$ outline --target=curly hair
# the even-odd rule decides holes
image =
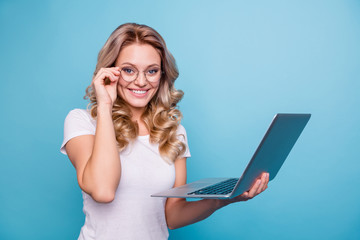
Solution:
[[[159,150],[160,154],[165,161],[172,164],[179,156],[185,152],[186,147],[177,134],[177,129],[180,123],[182,116],[181,112],[177,109],[177,104],[182,98],[184,93],[180,90],[175,89],[174,83],[179,74],[174,58],[167,48],[165,42],[159,33],[150,27],[143,25],[132,23],[125,23],[114,30],[99,53],[96,68],[94,72],[94,77],[100,69],[114,66],[120,52],[124,47],[135,43],[140,44],[148,44],[155,48],[161,57],[161,68],[163,72],[160,82],[159,88],[157,92],[147,105],[141,117],[145,124],[150,134],[150,143],[159,143]],[[125,101],[118,95],[114,103],[112,110],[112,117],[114,125],[116,138],[119,150],[120,152],[127,147],[130,141],[134,140],[138,135],[138,124],[131,119],[132,115],[130,109]],[[90,111],[93,118],[97,118],[97,101],[93,87],[91,85],[86,88],[86,94],[84,98],[89,100]]]

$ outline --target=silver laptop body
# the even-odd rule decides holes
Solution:
[[[235,197],[250,189],[255,180],[263,172],[268,172],[270,176],[270,181],[274,179],[285,160],[310,118],[311,114],[276,114],[267,131],[254,154],[240,178],[210,178],[204,179],[187,184],[158,193],[151,195],[153,197],[167,197],[190,198],[218,198],[223,199]],[[228,187],[219,187],[225,183],[227,183]]]

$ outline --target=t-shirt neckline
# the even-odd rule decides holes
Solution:
[[[149,133],[148,135],[139,136],[136,138],[141,139],[149,139]]]

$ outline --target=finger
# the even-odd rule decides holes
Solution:
[[[241,195],[243,195],[242,199],[246,201],[249,200],[249,192],[247,192],[249,191],[245,192]]]
[[[109,75],[112,77],[105,77],[104,80],[104,84],[105,86],[110,85],[114,85],[114,83],[116,84],[119,79],[119,76],[113,75]]]
[[[266,189],[267,189],[269,180],[269,173],[267,173],[265,180],[265,184],[264,184],[262,192],[263,191]]]
[[[117,67],[109,67],[105,68],[105,67],[99,69],[98,73],[100,73],[104,71],[113,71],[115,73],[116,72],[120,72],[120,67],[116,66]]]
[[[247,201],[249,198],[249,192],[247,192],[249,191],[245,192],[237,197],[235,198],[237,198],[236,201]]]
[[[97,77],[104,75],[102,74],[106,73],[118,76],[119,74],[120,76],[120,71],[119,67],[115,67],[111,68],[101,68],[96,75],[95,78],[99,78]]]
[[[113,74],[118,75],[120,74],[120,68],[118,67],[111,67],[113,68],[108,68],[108,70],[110,70]]]
[[[266,183],[264,187],[263,191],[268,188],[269,178],[269,173],[267,173],[266,182]]]
[[[102,80],[100,80],[99,84],[106,86],[110,85],[114,85],[111,83],[116,83],[118,79],[119,78],[117,78],[112,75],[105,75]]]
[[[249,198],[253,198],[255,196],[258,189],[260,185],[261,181],[260,179],[257,179],[255,183],[252,187],[249,192]]]
[[[111,82],[115,82],[117,81],[119,77],[114,75],[113,73],[107,71],[103,71],[103,72],[99,74],[99,75],[95,77],[94,82],[96,84],[106,85],[110,83]]]
[[[263,190],[266,183],[267,175],[266,173],[263,173],[261,178],[261,182],[257,191],[256,194],[260,194]]]
[[[108,72],[104,70],[100,70],[102,71],[99,71],[93,79],[93,82],[96,83],[102,83],[105,78],[109,78],[111,77],[111,73]]]
[[[117,82],[119,79],[120,75],[120,71],[115,70],[111,69],[112,70],[108,69],[110,70],[109,73],[111,73],[113,77],[113,78],[110,79],[112,83],[113,82]]]

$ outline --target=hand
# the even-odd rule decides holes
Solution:
[[[119,78],[120,74],[119,67],[113,67],[109,68],[101,68],[93,79],[92,83],[94,88],[98,106],[101,105],[108,105],[112,107],[117,97],[117,85]]]
[[[240,201],[246,201],[253,198],[254,197],[267,189],[269,180],[269,173],[264,173],[266,172],[262,173],[261,177],[256,180],[250,190],[245,192],[242,194],[234,198],[229,200],[231,204],[232,203]]]

